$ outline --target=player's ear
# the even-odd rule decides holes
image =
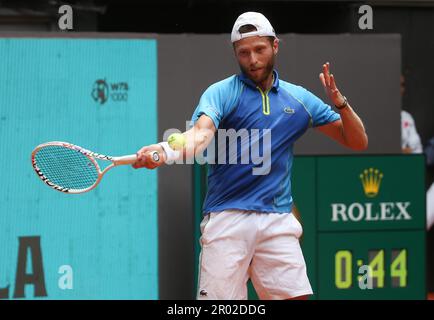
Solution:
[[[232,43],[233,50],[236,56],[237,51],[236,53],[237,49],[237,45],[235,41],[234,43]]]
[[[279,47],[279,42],[278,38],[274,38],[272,46],[273,48],[274,55],[277,55]]]

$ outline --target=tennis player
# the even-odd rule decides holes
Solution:
[[[261,138],[265,138],[265,132],[269,132],[272,139],[267,151],[264,143],[264,153],[271,153],[270,167],[261,174],[253,174],[257,164],[249,157],[249,163],[237,164],[218,163],[210,165],[208,177],[208,191],[203,207],[204,218],[201,224],[201,249],[197,299],[247,299],[247,282],[250,277],[260,299],[306,299],[313,292],[307,275],[306,266],[299,242],[303,228],[291,212],[293,204],[290,182],[294,143],[310,126],[354,151],[367,149],[368,141],[363,124],[345,97],[338,89],[328,63],[323,64],[320,80],[335,110],[303,87],[282,80],[274,68],[275,60],[279,47],[279,41],[272,26],[264,15],[254,12],[246,12],[238,17],[233,27],[231,38],[235,55],[241,70],[240,74],[232,76],[210,86],[203,94],[192,118],[194,126],[184,133],[187,145],[182,152],[172,150],[166,142],[143,147],[138,151],[139,159],[133,166],[137,168],[144,167],[152,169],[179,157],[191,157],[203,151],[219,130],[259,130]],[[160,162],[154,162],[147,152],[156,150],[162,154]],[[241,153],[237,154],[239,160]]]

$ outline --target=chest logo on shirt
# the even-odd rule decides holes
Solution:
[[[286,107],[283,109],[285,113],[289,114],[293,114],[295,113],[295,109],[293,109],[289,107]]]

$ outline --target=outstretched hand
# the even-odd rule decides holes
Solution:
[[[323,71],[319,76],[321,82],[327,95],[334,105],[340,107],[343,103],[344,105],[345,100],[343,96],[338,89],[336,85],[336,83],[333,74],[330,74],[330,64],[328,61],[327,63],[323,65]]]

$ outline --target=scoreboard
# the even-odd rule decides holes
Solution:
[[[301,218],[305,234],[301,240],[311,282],[317,299],[426,299],[425,227],[426,223],[424,157],[420,155],[391,155],[389,156],[343,156],[297,157],[295,162],[292,181],[295,204]]]
[[[317,289],[319,298],[332,299],[425,299],[425,291],[424,242],[425,237],[423,233],[418,231],[399,231],[355,232],[319,233],[319,244],[318,248],[319,262],[317,271],[319,284]]]
[[[312,299],[426,299],[426,291],[425,228],[426,224],[425,193],[425,163],[423,155],[395,155],[365,156],[352,155],[348,156],[295,156],[291,181],[295,208],[301,220],[304,232],[300,240],[307,265],[308,273],[314,292]],[[195,167],[195,191],[197,224],[201,218],[201,205],[205,192],[205,170]],[[249,299],[258,298],[250,282],[249,287]],[[196,231],[196,258],[200,249],[198,242],[199,232]]]

